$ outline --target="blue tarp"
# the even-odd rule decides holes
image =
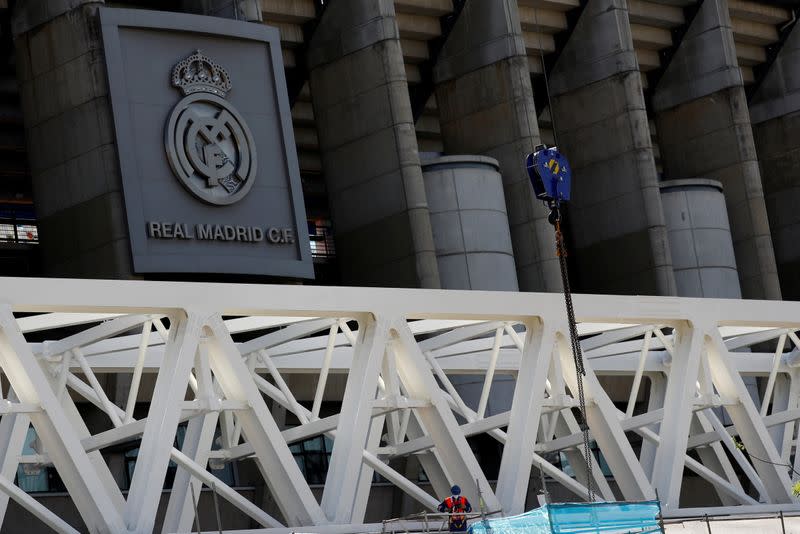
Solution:
[[[660,509],[658,501],[632,503],[572,503],[550,504],[517,516],[475,521],[468,530],[473,534],[548,534],[635,533],[639,534],[662,532],[658,520]]]

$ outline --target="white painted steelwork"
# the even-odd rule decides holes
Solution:
[[[571,393],[576,380],[561,294],[552,294],[70,280],[0,279],[0,369],[12,388],[0,405],[0,514],[4,515],[10,497],[59,533],[75,530],[12,484],[19,462],[54,465],[90,532],[151,532],[169,461],[179,465],[162,532],[189,532],[195,512],[191,497],[204,483],[271,533],[312,525],[314,532],[361,532],[375,471],[430,511],[455,482],[474,503],[481,491],[487,509],[513,514],[523,511],[534,466],[581,498],[587,495],[579,421]],[[614,478],[609,480],[594,470],[598,498],[622,500],[662,499],[666,516],[697,515],[697,508],[681,508],[680,493],[685,468],[707,480],[716,492],[708,501],[724,503],[702,513],[755,513],[800,510],[791,490],[788,462],[797,470],[800,409],[800,338],[800,303],[579,295],[574,300],[586,359],[587,424]],[[208,472],[205,465],[253,457],[280,512],[271,516]],[[321,503],[316,499],[294,460],[288,445],[323,433],[335,441]],[[124,497],[99,451],[107,447],[140,439],[141,444],[129,493]],[[484,432],[505,445],[496,489],[492,489],[466,439]],[[513,376],[516,382],[510,411],[490,413],[492,376]],[[319,418],[329,375],[348,373],[339,414]],[[416,454],[437,496],[388,465],[393,458]],[[108,416],[110,430],[91,435],[73,399],[90,401]],[[450,376],[486,373],[479,398],[463,399]],[[600,380],[606,375],[628,377],[633,386],[618,409]],[[98,374],[132,375],[130,392],[116,397],[103,389]],[[299,401],[285,377],[301,373],[316,385],[314,394]],[[20,456],[29,420],[37,431],[42,449],[33,457]],[[272,417],[272,403],[295,414],[301,425],[283,430]],[[553,452],[563,452],[577,474],[573,478],[546,459]],[[755,402],[741,377],[763,377],[763,396]],[[144,373],[156,374],[153,395],[143,399],[138,388]],[[176,428],[181,421],[189,421],[182,451],[173,447]],[[148,417],[133,419],[135,401],[149,401]],[[647,390],[647,410],[633,410],[640,389]],[[24,335],[32,333],[52,341],[30,343]],[[222,449],[210,450],[219,425]],[[626,433],[643,437],[641,446],[632,444]],[[248,332],[250,340],[237,343],[232,336]],[[737,449],[731,437],[738,436],[746,450]],[[758,351],[774,340],[775,352]]]

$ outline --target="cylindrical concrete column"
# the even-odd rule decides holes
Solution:
[[[518,283],[504,195],[503,183],[497,160],[482,156],[446,156],[422,162],[423,173],[442,289],[465,289],[518,291]]]
[[[724,187],[742,293],[746,298],[781,299],[781,293],[748,106],[737,57],[732,24],[727,0],[711,0],[703,3],[653,93],[653,111],[655,111],[660,150],[665,174],[669,177],[704,176],[719,180]]]
[[[479,154],[494,158],[499,162],[504,184],[505,198],[520,287],[525,291],[560,291],[562,287],[553,231],[547,222],[548,210],[534,197],[523,163],[524,159],[541,141],[537,122],[527,54],[517,0],[469,0],[464,7],[438,58],[434,73],[443,144],[446,152],[452,154]]]
[[[661,196],[664,209],[678,295],[685,297],[741,298],[741,291],[722,183],[707,179],[667,180],[661,183]]]

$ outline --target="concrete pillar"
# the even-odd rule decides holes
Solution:
[[[342,278],[346,284],[438,288],[439,277],[398,29],[393,0],[349,0],[329,4],[310,44],[308,56],[312,97],[325,176],[327,184]]]
[[[589,0],[550,77],[550,90],[553,103],[553,120],[560,148],[568,157],[573,167],[573,199],[569,206],[568,220],[572,243],[576,290],[604,293],[674,295],[676,290],[639,68],[634,50],[626,2],[622,0]]]
[[[762,178],[769,222],[783,298],[800,301],[800,279],[797,275],[800,270],[800,218],[797,207],[800,203],[800,24],[796,24],[784,44],[776,59],[750,103],[750,114]]]
[[[183,0],[183,8],[186,13],[194,13],[253,22],[262,22],[262,14],[259,0]]]
[[[524,159],[540,141],[527,58],[516,0],[470,0],[466,4],[439,57],[434,73],[443,144],[446,154],[480,154],[496,159],[500,165],[520,289],[524,291],[560,291],[561,283],[553,230],[547,222],[547,210],[533,195],[525,169]]]
[[[462,289],[518,291],[518,286],[502,181],[497,160],[481,156],[448,156],[423,161],[423,170],[442,289]]]
[[[665,174],[669,178],[709,177],[720,181],[724,188],[742,293],[745,298],[781,299],[781,295],[761,180],[745,93],[736,56],[727,0],[707,0],[703,4],[654,92],[653,105],[656,112],[660,147]]]
[[[673,180],[661,182],[661,194],[665,212],[678,297],[741,298],[739,280],[722,185],[718,181],[703,179]]]
[[[17,74],[21,92],[30,165],[42,247],[44,271],[47,276],[67,276],[129,278],[133,275],[127,233],[103,50],[95,11],[103,1],[75,0],[30,0],[17,3],[13,23],[17,56]]]

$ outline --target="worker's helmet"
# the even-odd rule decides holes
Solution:
[[[456,496],[461,494],[461,489],[458,485],[454,485],[451,489],[452,494]]]

